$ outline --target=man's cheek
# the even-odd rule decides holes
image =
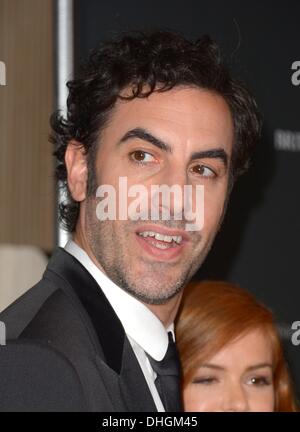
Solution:
[[[219,221],[222,216],[225,203],[226,193],[225,189],[223,188],[208,191],[210,190],[207,189],[209,188],[205,189],[205,197],[204,204],[205,214],[209,215],[210,220],[212,218],[216,220],[217,221]]]
[[[217,206],[215,207],[211,207],[206,209],[205,213],[204,224],[202,232],[202,236],[203,238],[208,237],[213,237],[218,230],[221,218],[222,213],[220,208],[221,207]]]

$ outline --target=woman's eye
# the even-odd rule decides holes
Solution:
[[[218,380],[216,378],[212,377],[206,377],[200,378],[202,377],[198,377],[193,380],[193,384],[200,384],[209,385],[214,383]]]
[[[249,381],[250,384],[257,386],[263,386],[270,385],[271,383],[271,379],[267,377],[263,377],[259,376],[257,377],[251,377]]]
[[[216,173],[210,168],[204,165],[199,164],[194,166],[191,169],[193,172],[194,173],[203,177],[209,178],[213,178],[216,177]]]
[[[150,153],[140,150],[136,150],[130,154],[131,158],[136,162],[143,163],[153,162],[155,159]]]

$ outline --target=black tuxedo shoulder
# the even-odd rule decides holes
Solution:
[[[0,313],[0,321],[4,322],[6,327],[6,337],[10,340],[18,338],[23,331],[36,315],[47,300],[59,288],[49,280],[43,279],[31,288]]]
[[[96,334],[88,315],[76,297],[68,294],[59,287],[45,300],[36,314],[23,330],[19,337],[21,339],[41,341],[50,345],[61,352],[70,359],[78,359],[83,357],[99,355],[103,358],[103,353]]]
[[[155,405],[144,376],[121,322],[100,287],[92,276],[78,260],[64,250],[59,248],[55,252],[51,258],[41,281],[0,314],[0,318],[6,325],[8,339],[13,339],[22,345],[25,340],[33,344],[40,343],[59,354],[74,368],[82,386],[88,411],[156,411]],[[64,394],[69,394],[67,389]],[[20,382],[22,386],[22,376]]]

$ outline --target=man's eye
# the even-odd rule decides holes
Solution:
[[[153,162],[155,159],[150,153],[140,150],[139,150],[132,152],[130,155],[131,159],[133,159],[133,161],[143,163]]]
[[[201,165],[200,164],[193,166],[191,169],[193,172],[194,173],[203,177],[209,178],[213,178],[216,177],[216,173],[210,168],[204,165]]]

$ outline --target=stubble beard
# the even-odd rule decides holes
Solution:
[[[210,249],[210,245],[201,251],[201,256],[197,256],[181,264],[181,269],[180,273],[176,279],[169,280],[168,277],[174,274],[174,265],[161,262],[151,262],[139,257],[141,264],[148,269],[142,275],[137,274],[139,269],[134,268],[130,263],[130,253],[126,248],[126,234],[131,237],[134,230],[129,226],[135,222],[124,221],[124,227],[122,239],[117,234],[115,228],[116,221],[101,221],[96,218],[96,205],[94,199],[88,199],[86,207],[86,234],[89,245],[96,260],[109,278],[117,285],[125,291],[143,303],[156,305],[165,304],[175,296],[180,293],[201,265]],[[125,229],[127,224],[128,230]]]

